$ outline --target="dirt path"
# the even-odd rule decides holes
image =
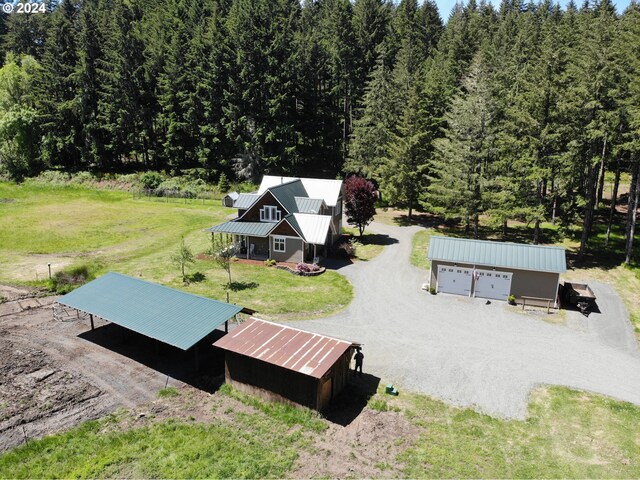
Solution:
[[[486,306],[486,300],[441,294],[433,296],[419,289],[427,279],[427,273],[409,264],[413,236],[420,227],[399,227],[373,223],[370,229],[376,233],[388,235],[391,240],[381,255],[369,262],[357,262],[339,269],[354,285],[355,299],[346,310],[332,317],[293,323],[302,328],[364,343],[365,370],[382,378],[383,383],[393,382],[408,390],[428,394],[459,406],[469,406],[498,417],[522,418],[526,416],[529,393],[537,384],[558,384],[592,391],[640,404],[640,358],[623,302],[611,289],[596,287],[606,298],[601,315],[593,315],[585,323],[578,312],[562,312],[584,328],[580,329],[545,322],[542,314],[525,314],[497,300]]]

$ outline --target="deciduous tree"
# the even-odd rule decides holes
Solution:
[[[377,199],[377,195],[374,184],[362,177],[353,175],[347,178],[344,183],[345,191],[345,213],[347,217],[347,223],[357,226],[361,238],[365,229],[371,222],[375,214],[375,203]]]

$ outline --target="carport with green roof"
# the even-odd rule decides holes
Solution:
[[[518,300],[531,304],[558,306],[558,293],[560,274],[566,272],[566,253],[563,247],[533,245],[492,241],[474,240],[442,236],[431,236],[427,257],[431,262],[429,286],[438,292],[502,300],[507,300],[511,294]]]
[[[121,274],[111,272],[86,284],[58,299],[58,303],[89,315],[92,331],[94,327],[94,316],[98,317],[145,336],[186,351],[195,346],[223,324],[228,332],[228,321],[243,310],[243,307],[203,297]]]

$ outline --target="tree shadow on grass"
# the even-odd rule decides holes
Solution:
[[[229,289],[234,292],[242,291],[245,290],[258,288],[259,284],[255,282],[240,282],[234,281],[229,284]]]
[[[205,280],[206,279],[206,275],[204,273],[200,272],[194,272],[196,273],[186,275],[186,283],[199,283]]]
[[[394,223],[399,226],[422,226],[426,228],[435,228],[442,225],[449,226],[450,223],[452,225],[456,222],[449,221],[445,221],[442,217],[427,213],[418,213],[414,212],[410,218],[404,213],[393,218]]]

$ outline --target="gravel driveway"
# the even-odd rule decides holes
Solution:
[[[640,404],[640,356],[624,304],[610,286],[597,284],[593,285],[602,312],[586,319],[577,312],[566,311],[566,325],[554,324],[542,320],[546,315],[516,312],[497,300],[486,306],[486,300],[442,294],[432,296],[420,288],[427,279],[427,273],[410,265],[411,238],[420,227],[397,227],[374,223],[369,229],[398,241],[386,246],[382,254],[370,262],[357,262],[338,270],[354,284],[356,298],[345,311],[328,318],[291,323],[305,329],[364,343],[364,370],[380,377],[384,384],[391,382],[406,390],[427,394],[461,406],[470,406],[494,416],[522,419],[526,416],[529,392],[538,384],[558,384],[592,391]]]

